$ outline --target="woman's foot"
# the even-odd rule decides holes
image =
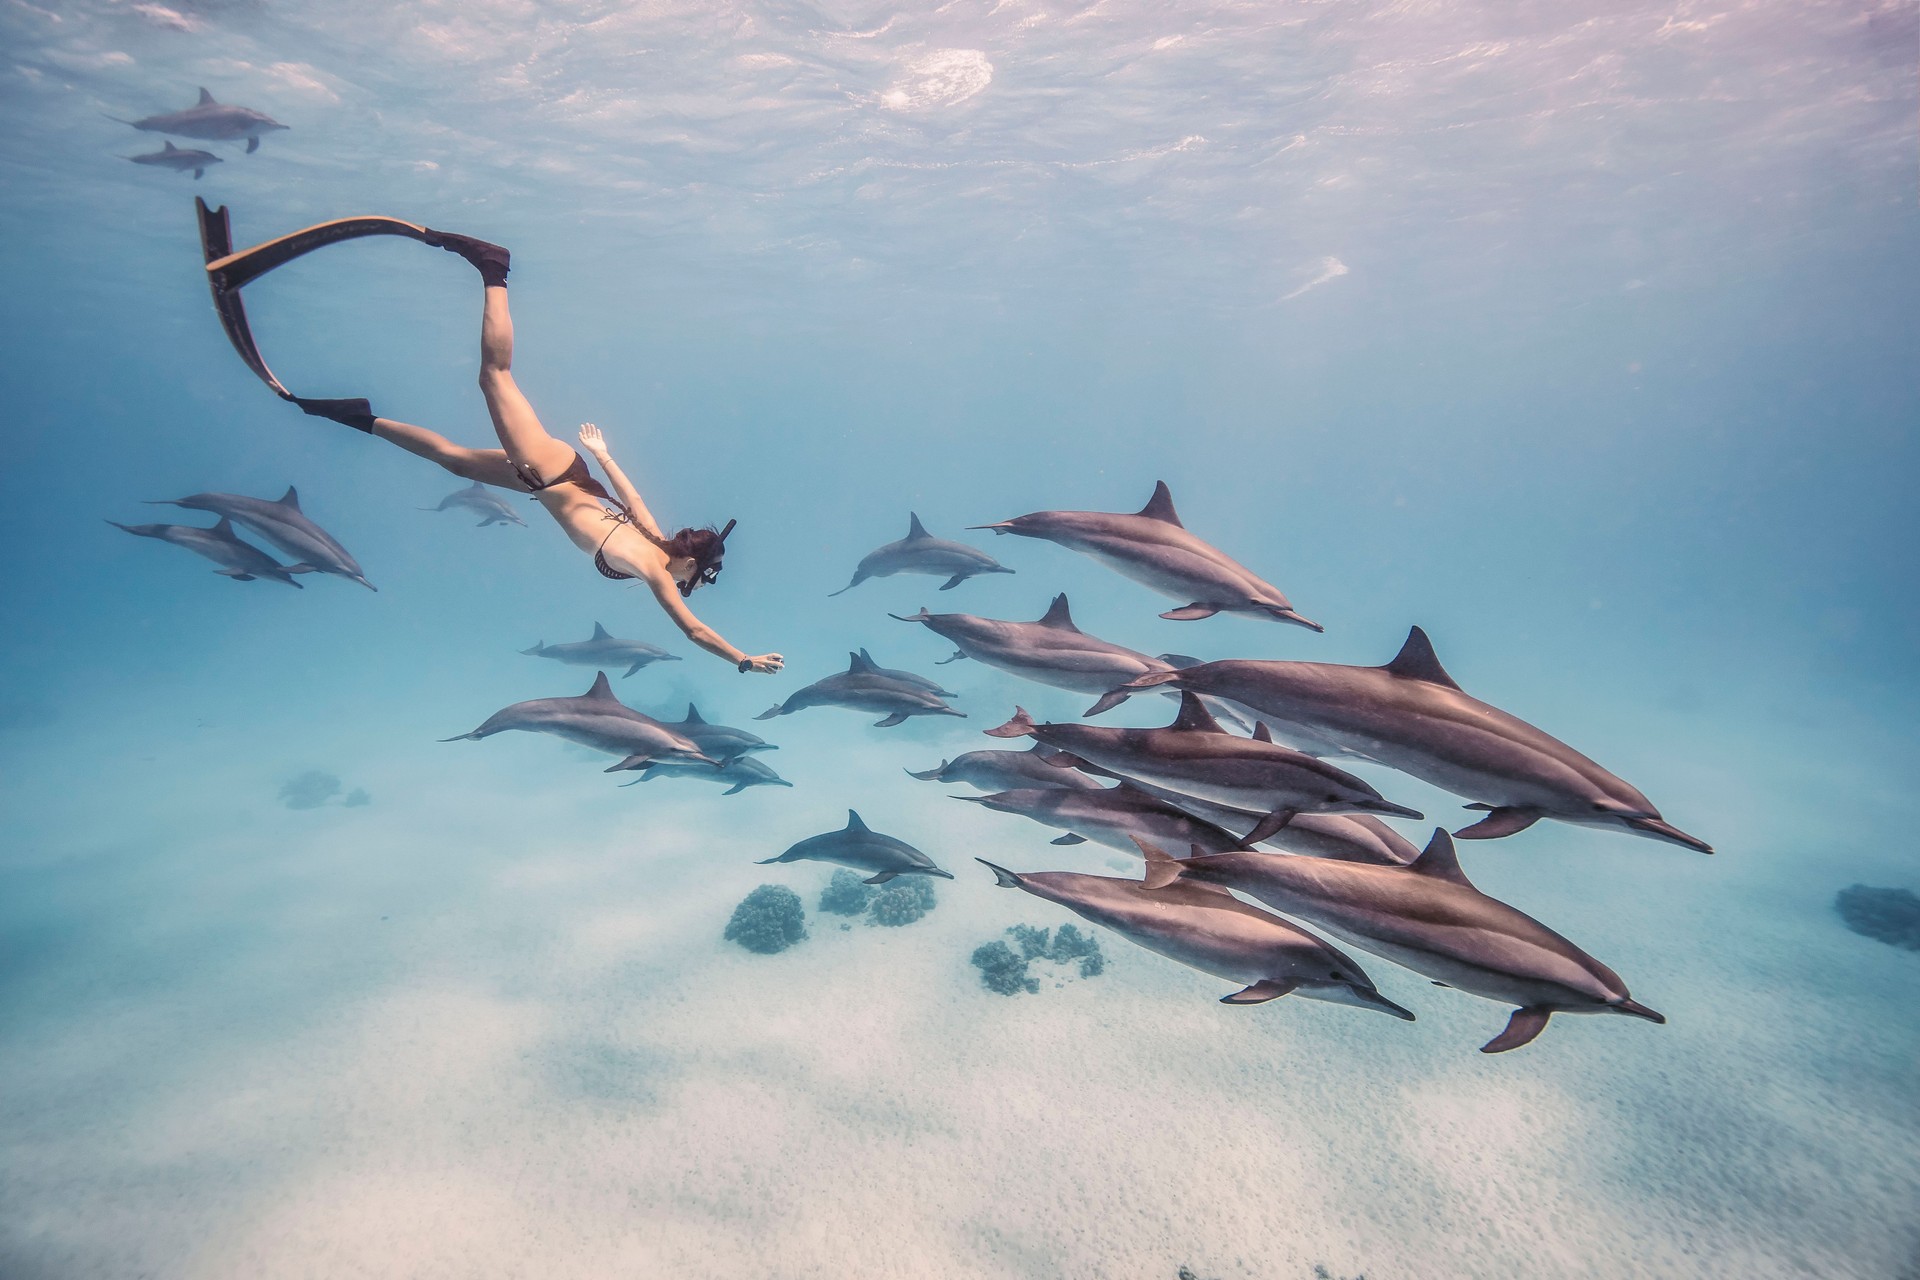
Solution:
[[[371,411],[370,402],[364,398],[332,399],[315,399],[292,397],[292,401],[309,415],[325,417],[371,435],[376,417]]]
[[[460,234],[428,229],[424,238],[425,243],[460,255],[479,271],[486,286],[504,288],[510,267],[510,252],[504,247]]]

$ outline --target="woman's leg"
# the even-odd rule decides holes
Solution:
[[[542,481],[552,481],[572,465],[577,455],[572,448],[548,433],[512,376],[513,329],[506,287],[491,284],[485,289],[479,382],[500,441],[508,457]]]
[[[458,446],[437,433],[419,426],[381,417],[374,417],[371,434],[395,444],[406,451],[431,461],[458,477],[519,492],[527,492],[527,487],[518,477],[504,451],[495,449],[481,450]]]

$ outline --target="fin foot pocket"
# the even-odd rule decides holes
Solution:
[[[478,270],[486,287],[505,287],[510,268],[510,252],[504,247],[472,237],[428,228],[422,238],[426,244],[458,254]]]
[[[371,434],[375,419],[368,400],[363,398],[329,399],[295,397],[290,399],[308,415],[324,417],[363,432]]]

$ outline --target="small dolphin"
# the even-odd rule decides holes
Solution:
[[[707,755],[724,767],[753,752],[774,750],[778,747],[742,729],[709,723],[700,716],[696,706],[690,703],[684,720],[680,722],[655,721],[661,726],[695,743]],[[637,758],[633,765],[623,761],[621,767],[644,767],[646,759]]]
[[[760,861],[757,866],[806,860],[829,862],[872,873],[863,883],[880,885],[902,874],[921,874],[953,879],[952,874],[939,868],[925,854],[896,838],[871,831],[855,811],[849,810],[849,824],[841,830],[810,837],[793,845],[778,857]]]
[[[1014,573],[987,554],[963,543],[935,538],[926,531],[916,514],[910,513],[910,529],[904,538],[884,545],[869,553],[860,562],[848,586],[830,594],[830,598],[843,593],[871,578],[907,573],[949,577],[939,590],[950,590],[972,576],[995,573]]]
[[[1250,708],[1288,737],[1294,729],[1352,755],[1373,760],[1475,801],[1467,807],[1489,811],[1487,817],[1455,834],[1462,838],[1483,839],[1513,835],[1545,817],[1579,825],[1618,828],[1706,853],[1713,847],[1669,824],[1641,792],[1570,747],[1528,723],[1466,694],[1441,666],[1426,633],[1415,626],[1395,659],[1380,668],[1309,662],[1234,660],[1206,663],[1169,673],[1147,673],[1100,700],[1088,714],[1095,714],[1132,693],[1163,685],[1228,699]]]
[[[1664,1024],[1664,1016],[1632,1000],[1619,976],[1572,943],[1525,914],[1478,891],[1461,870],[1450,835],[1438,829],[1421,857],[1408,866],[1394,867],[1243,852],[1174,859],[1155,846],[1141,847],[1149,863],[1144,884],[1151,890],[1186,879],[1243,891],[1277,910],[1321,926],[1335,936],[1454,988],[1516,1007],[1505,1030],[1481,1048],[1484,1053],[1498,1053],[1523,1046],[1540,1034],[1552,1013],[1626,1013]]]
[[[965,614],[932,614],[923,608],[915,616],[890,615],[901,621],[920,623],[957,646],[961,655],[1039,683],[1083,693],[1104,693],[1141,675],[1174,670],[1169,663],[1081,632],[1071,618],[1067,595],[1057,595],[1041,618],[1033,622],[1004,621]]]
[[[1182,811],[1125,783],[1114,787],[1091,790],[1030,789],[1011,790],[980,797],[955,797],[1002,812],[1013,813],[1068,832],[1050,842],[1056,845],[1072,845],[1091,841],[1132,855],[1139,841],[1182,848],[1199,848],[1208,853],[1226,852],[1242,848],[1242,842],[1229,832]]]
[[[1155,729],[1112,729],[1080,724],[1036,724],[1022,707],[1008,723],[985,732],[996,737],[1030,736],[1067,754],[1053,763],[1069,767],[1082,763],[1116,776],[1221,805],[1265,814],[1243,838],[1250,844],[1260,843],[1287,825],[1297,813],[1373,812],[1419,819],[1420,813],[1385,800],[1370,784],[1323,761],[1258,737],[1248,739],[1225,733],[1196,697],[1183,696],[1180,713],[1171,726]]]
[[[635,640],[613,637],[602,624],[596,621],[592,636],[586,641],[548,645],[543,642],[520,652],[524,655],[543,657],[564,663],[598,668],[628,664],[622,678],[629,677],[655,661],[681,661],[678,656],[646,643]]]
[[[525,527],[525,523],[507,502],[491,488],[477,481],[470,486],[447,495],[437,506],[429,508],[423,507],[418,510],[440,512],[453,509],[464,510],[483,517],[477,527],[509,523]]]
[[[979,858],[995,874],[998,886],[1018,889],[1063,906],[1092,923],[1109,928],[1142,947],[1206,973],[1247,986],[1220,1001],[1232,1005],[1259,1004],[1297,991],[1301,997],[1380,1010],[1410,1022],[1414,1014],[1382,996],[1366,973],[1353,959],[1305,930],[1233,897],[1230,892],[1196,881],[1181,881],[1151,891],[1140,882],[1065,872],[1015,873]],[[1179,898],[1156,899],[1179,892]]]
[[[126,157],[129,161],[138,164],[165,168],[184,173],[190,171],[196,180],[201,179],[207,166],[223,162],[222,158],[204,150],[178,148],[170,141],[165,141],[161,151]]]
[[[1173,599],[1192,602],[1159,616],[1175,620],[1201,619],[1225,611],[1300,625],[1317,632],[1325,629],[1297,613],[1283,593],[1184,528],[1176,512],[1167,486],[1162,480],[1144,508],[1137,513],[1050,511],[1035,513],[994,524],[973,527],[1051,541],[1086,554],[1131,579]]]
[[[338,541],[305,515],[300,506],[297,491],[291,484],[278,501],[223,493],[200,493],[178,500],[157,500],[149,505],[173,505],[227,516],[317,572],[349,579],[372,590],[378,590],[366,578],[357,562]]]
[[[696,762],[657,762],[645,764],[640,777],[622,786],[631,786],[660,777],[683,777],[729,785],[724,795],[733,795],[754,786],[793,787],[792,783],[782,778],[772,769],[752,756],[737,756],[718,768]]]
[[[909,776],[919,780],[952,784],[963,783],[985,792],[996,792],[1037,788],[1066,789],[1104,789],[1104,785],[1078,770],[1053,766],[1047,760],[1058,753],[1052,748],[1037,743],[1027,751],[984,750],[967,752],[925,771],[906,770]]]
[[[818,706],[837,706],[860,711],[886,713],[874,727],[893,727],[916,715],[948,715],[964,718],[964,713],[952,709],[940,697],[922,687],[887,676],[868,660],[855,652],[848,670],[822,679],[795,692],[783,702],[754,718],[764,720]]]
[[[208,141],[236,141],[247,138],[247,154],[255,153],[264,134],[290,128],[253,109],[217,102],[206,88],[201,87],[196,105],[183,110],[155,115],[138,120],[112,119],[140,130]]]
[[[214,572],[238,581],[269,579],[299,588],[304,587],[290,575],[312,571],[304,564],[282,565],[262,551],[238,538],[229,518],[222,516],[215,526],[209,528],[162,524],[125,525],[111,520],[106,522],[127,532],[180,546],[223,566]]]
[[[875,674],[921,688],[941,698],[950,698],[960,696],[953,691],[946,689],[935,681],[905,670],[880,667],[871,656],[867,649],[863,647],[849,657],[856,659]]]
[[[440,741],[480,740],[502,731],[521,730],[550,734],[581,745],[624,757],[608,771],[631,769],[646,761],[697,761],[713,767],[719,764],[692,741],[619,702],[612,693],[607,675],[601,671],[586,695],[540,699],[513,704],[494,714],[475,730]]]

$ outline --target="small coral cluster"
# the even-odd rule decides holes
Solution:
[[[342,782],[338,776],[322,770],[311,770],[284,781],[278,796],[286,808],[297,810],[318,808],[333,802],[342,790]],[[361,788],[356,788],[338,801],[343,807],[360,807],[371,803],[370,793]]]
[[[724,932],[724,938],[759,954],[775,954],[807,938],[802,901],[792,890],[780,885],[762,884],[749,894],[735,909]]]
[[[1835,900],[1835,908],[1849,929],[1864,936],[1904,949],[1920,950],[1920,897],[1907,889],[1879,888],[1856,884],[1838,893]]]
[[[1067,924],[1053,930],[1026,925],[1016,925],[1007,930],[1016,946],[1000,940],[984,944],[972,952],[971,961],[981,972],[982,983],[986,988],[999,994],[1037,993],[1040,984],[1029,972],[1030,963],[1041,961],[1062,965],[1077,963],[1079,975],[1086,979],[1104,973],[1104,957],[1095,937],[1081,932],[1075,925]]]
[[[901,876],[882,888],[876,889],[864,883],[860,877],[845,869],[836,871],[819,899],[819,909],[825,912],[850,917],[865,914],[871,923],[889,927],[899,927],[918,921],[937,904],[937,894],[931,881],[919,875]]]

